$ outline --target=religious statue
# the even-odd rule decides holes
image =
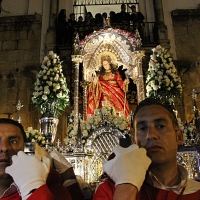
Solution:
[[[89,85],[88,92],[88,99],[87,114],[94,114],[95,109],[102,108],[102,106],[111,107],[113,107],[117,115],[118,114],[122,114],[126,117],[128,116],[130,111],[128,102],[126,98],[126,94],[128,87],[129,80],[127,79],[123,80],[116,66],[112,61],[111,57],[108,55],[103,55],[101,58],[101,65],[98,72],[96,77],[94,77],[93,82]]]

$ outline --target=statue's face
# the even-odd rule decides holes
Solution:
[[[108,61],[104,60],[102,63],[103,66],[105,70],[109,70],[110,69],[110,65]]]

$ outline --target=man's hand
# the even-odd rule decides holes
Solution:
[[[68,186],[73,184],[77,182],[75,174],[72,166],[63,155],[58,152],[59,151],[53,150],[50,154],[50,155],[53,159],[53,164],[55,168],[60,174],[62,178],[64,183],[63,182],[63,186],[67,187]]]
[[[26,155],[23,151],[19,151],[18,154],[13,156],[12,159],[12,165],[6,168],[6,173],[10,174],[13,178],[20,191],[22,197],[24,197],[30,193],[33,189],[36,189],[45,184],[46,182],[47,177],[50,170],[50,161],[49,159],[45,157],[41,157],[38,155]]]
[[[111,160],[106,162],[103,166],[104,171],[106,172],[115,183],[115,185],[117,185],[125,183],[129,183],[137,187],[138,191],[139,191],[142,185],[145,178],[146,172],[151,162],[150,158],[146,156],[146,150],[143,148],[139,148],[135,143],[127,148],[123,148],[119,146],[118,146],[114,148],[114,152],[116,156]]]
[[[53,158],[53,162],[54,166],[57,170],[59,173],[63,173],[64,172],[70,168],[72,168],[72,166],[63,155],[58,152],[59,151],[53,150],[54,151],[50,152],[50,156]]]

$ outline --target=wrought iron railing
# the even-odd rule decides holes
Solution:
[[[121,3],[129,4],[138,3],[138,0],[74,0],[74,3],[73,4],[77,6],[80,5],[99,5],[114,4],[123,4]]]
[[[145,22],[141,31],[137,26],[125,24],[113,24],[112,27],[113,28],[125,30],[130,32],[135,33],[135,30],[138,29],[142,39],[142,44],[153,44],[157,43],[158,39],[158,35],[157,26],[155,22]],[[82,25],[78,25],[72,26],[68,29],[68,39],[69,39],[67,44],[60,44],[63,45],[70,45],[74,42],[72,41],[78,32],[79,36],[80,40],[84,39],[86,35],[88,35],[92,33],[101,29],[103,29],[103,25],[99,24],[98,24],[91,26],[85,26],[83,23]]]

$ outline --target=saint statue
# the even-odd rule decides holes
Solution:
[[[87,114],[94,114],[95,109],[102,108],[102,106],[111,107],[115,109],[116,114],[121,113],[119,114],[123,114],[126,118],[129,115],[130,111],[128,102],[126,98],[126,93],[128,86],[129,80],[127,79],[123,80],[115,64],[112,63],[112,59],[109,55],[105,55],[101,57],[101,66],[98,72],[96,77],[94,77],[93,81],[89,86],[88,91],[88,99]]]

